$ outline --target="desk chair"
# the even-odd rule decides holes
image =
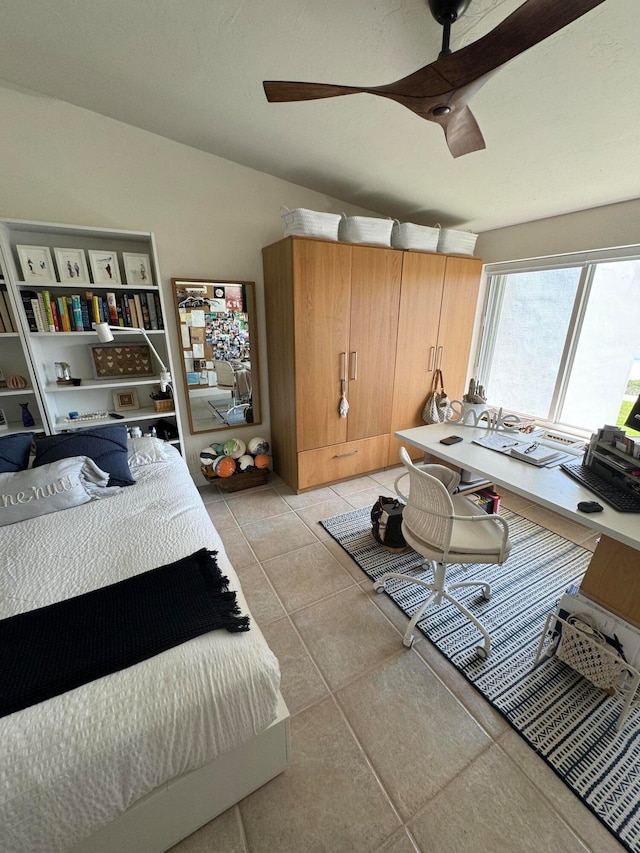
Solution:
[[[511,549],[507,523],[498,515],[489,515],[462,496],[449,493],[458,485],[459,476],[449,472],[449,482],[444,484],[440,466],[415,467],[404,447],[399,450],[401,460],[406,469],[395,481],[395,490],[405,505],[403,512],[402,531],[408,545],[425,558],[422,565],[430,565],[433,572],[433,582],[427,582],[407,574],[388,572],[373,585],[376,592],[383,593],[387,579],[396,578],[412,582],[428,589],[430,593],[424,603],[419,606],[409,623],[402,642],[410,649],[413,644],[415,626],[431,602],[439,606],[444,598],[455,606],[483,635],[484,645],[477,647],[477,654],[485,659],[490,654],[490,637],[485,628],[468,609],[449,593],[457,588],[480,586],[485,600],[490,600],[490,585],[484,580],[446,584],[447,565],[454,564],[493,563],[500,565],[507,559]],[[409,494],[404,494],[399,487],[399,481],[409,475]]]
[[[216,374],[218,388],[231,391],[231,404],[228,408],[226,414],[227,419],[236,415],[243,414],[250,404],[248,400],[244,401],[239,392],[236,372],[233,367],[228,361],[220,360],[214,360],[214,367]],[[250,395],[250,385],[249,387],[249,397]]]

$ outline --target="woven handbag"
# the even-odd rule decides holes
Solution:
[[[451,405],[447,393],[444,388],[443,376],[441,370],[436,370],[433,377],[431,389],[425,402],[422,412],[422,419],[425,424],[433,424],[445,422],[451,413]]]

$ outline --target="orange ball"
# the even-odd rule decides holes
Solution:
[[[256,468],[260,469],[264,469],[269,467],[270,458],[268,454],[259,454],[255,456],[254,463]]]
[[[233,475],[236,470],[236,461],[231,457],[224,456],[226,457],[221,457],[215,466],[215,472],[218,477],[228,477]]]

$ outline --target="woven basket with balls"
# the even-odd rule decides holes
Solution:
[[[234,491],[264,484],[268,481],[270,458],[268,441],[261,437],[256,437],[245,443],[242,439],[232,438],[223,443],[215,443],[203,449],[200,454],[201,470],[206,479],[211,483],[226,491]]]

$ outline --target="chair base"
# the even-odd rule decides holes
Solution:
[[[428,606],[433,603],[438,607],[444,598],[458,609],[469,621],[477,627],[484,639],[483,645],[477,647],[476,651],[479,656],[485,659],[489,656],[491,649],[490,637],[486,629],[472,613],[460,602],[449,593],[453,590],[466,587],[482,587],[484,599],[488,601],[491,596],[490,585],[484,581],[460,582],[446,586],[446,565],[432,560],[425,560],[423,565],[428,565],[432,568],[434,580],[430,583],[406,574],[393,572],[385,573],[379,580],[375,582],[373,588],[378,593],[385,591],[385,584],[388,579],[395,578],[408,581],[428,589],[431,593],[427,598],[418,608],[409,622],[403,638],[403,644],[408,648],[412,647],[415,639],[414,630],[417,623],[422,617]]]

